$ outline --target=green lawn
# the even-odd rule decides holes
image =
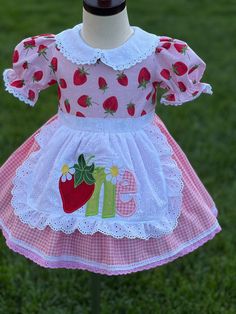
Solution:
[[[203,95],[191,103],[187,103],[182,106],[174,107],[157,104],[157,112],[163,120],[171,133],[185,152],[202,181],[214,199],[219,211],[219,221],[223,230],[212,240],[196,251],[167,265],[154,269],[125,276],[101,277],[102,314],[119,313],[139,314],[143,313],[206,314],[236,314],[236,261],[235,250],[236,246],[235,209],[236,182],[235,178],[236,170],[235,164],[236,88],[235,70],[236,50],[236,0],[163,1],[147,0],[145,1],[128,1],[128,8],[130,24],[139,26],[158,35],[166,35],[185,40],[208,65],[203,81],[211,84],[214,92],[213,96]],[[90,273],[82,270],[46,269],[9,250],[2,235],[0,235],[0,314],[55,314],[89,313],[91,296],[89,290]],[[82,1],[34,0],[1,1],[0,22],[0,70],[11,66],[12,51],[17,42],[25,37],[48,32],[57,33],[82,21]],[[37,105],[33,109],[1,89],[0,126],[0,165],[30,135],[57,111],[56,86],[41,92]]]

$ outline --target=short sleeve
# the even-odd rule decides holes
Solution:
[[[55,34],[44,34],[40,35],[29,37],[22,40],[15,46],[12,56],[12,67],[8,68],[3,71],[3,77],[5,88],[5,90],[12,94],[20,100],[33,107],[38,100],[39,92],[56,83],[57,59],[54,55],[55,47]]]
[[[210,84],[201,82],[206,67],[206,63],[189,47],[187,43],[181,40],[168,37],[160,36],[160,40],[155,52],[155,56],[157,59],[157,75],[160,88],[168,90],[161,96],[160,103],[167,105],[181,105],[186,102],[191,101],[199,97],[202,93],[213,94],[212,88]]]

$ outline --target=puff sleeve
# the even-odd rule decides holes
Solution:
[[[55,45],[55,34],[43,34],[35,36],[29,37],[22,40],[15,46],[12,56],[12,68],[8,68],[3,71],[3,77],[5,88],[5,90],[12,94],[20,100],[33,107],[38,100],[39,92],[56,83],[57,59],[54,55]]]
[[[202,77],[206,68],[205,62],[189,47],[187,43],[181,40],[168,37],[160,36],[160,40],[155,52],[155,56],[157,59],[157,78],[160,88],[167,89],[160,99],[160,103],[167,105],[181,105],[186,102],[194,100],[203,93],[213,94],[212,88],[210,84],[201,82]]]

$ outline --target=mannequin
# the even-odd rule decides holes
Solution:
[[[92,0],[83,0],[83,26],[80,33],[81,36],[87,44],[94,48],[105,49],[110,49],[115,48],[121,45],[126,41],[127,41],[134,31],[130,26],[127,13],[126,2],[125,0],[102,0],[98,1]]]

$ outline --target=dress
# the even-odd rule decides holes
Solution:
[[[22,39],[15,47],[12,58],[12,68],[3,70],[4,89],[33,108],[37,101],[40,91],[56,83],[58,94],[58,111],[8,157],[0,169],[0,225],[8,247],[43,267],[79,269],[109,275],[121,275],[153,268],[169,262],[194,250],[215,236],[221,229],[217,219],[218,212],[214,202],[180,147],[170,134],[155,110],[157,93],[161,88],[165,90],[159,103],[177,106],[193,100],[203,93],[213,94],[210,84],[200,82],[206,66],[203,60],[182,40],[150,33],[137,26],[131,26],[134,32],[124,44],[115,49],[99,49],[89,46],[80,35],[81,23],[55,34],[42,34]]]

